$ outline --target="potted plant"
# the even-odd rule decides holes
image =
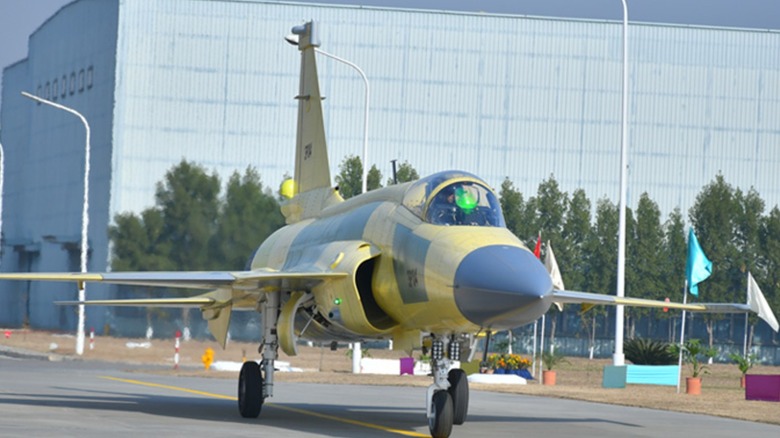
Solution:
[[[745,377],[747,373],[754,365],[757,358],[756,354],[752,354],[745,356],[736,353],[732,353],[728,355],[737,365],[741,373],[740,387],[745,389]]]
[[[710,348],[704,347],[698,339],[691,339],[686,341],[683,347],[683,360],[687,363],[691,365],[691,376],[686,378],[686,394],[697,395],[701,394],[701,387],[702,375],[710,373],[706,364],[707,359],[715,356],[716,352],[714,348]],[[673,349],[679,355],[679,346],[674,344]]]
[[[542,379],[544,385],[556,385],[556,373],[553,369],[555,366],[561,363],[568,363],[565,357],[553,347],[552,349],[542,353],[542,362],[545,369],[543,370]]]

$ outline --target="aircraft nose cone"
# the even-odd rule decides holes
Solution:
[[[530,252],[521,248],[503,245],[493,245],[474,250],[463,259],[456,270],[454,288],[455,301],[462,314],[470,321],[482,327],[507,328],[518,326],[535,320],[549,308],[549,299],[545,299],[552,291],[551,278],[541,262]]]

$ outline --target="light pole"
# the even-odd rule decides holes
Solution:
[[[5,156],[3,147],[1,142],[0,144],[0,265],[2,262],[2,247],[1,249],[2,241],[2,226],[3,218],[2,216],[3,210],[4,194],[3,190],[4,186],[4,160]]]
[[[363,70],[355,64],[351,62],[315,47],[316,52],[330,58],[347,65],[357,71],[363,80],[365,85],[364,118],[363,154],[362,159],[362,193],[367,193],[367,181],[368,163],[367,159],[368,147],[368,132],[369,110],[369,102],[370,90],[368,80]]]
[[[21,92],[22,95],[36,101],[70,113],[76,116],[81,120],[85,127],[86,132],[85,153],[84,187],[82,217],[81,243],[80,266],[81,272],[85,273],[87,269],[87,240],[89,196],[90,151],[90,127],[85,117],[74,109],[47,100],[26,92]],[[84,339],[85,311],[83,303],[78,305],[78,321],[76,351],[78,355],[82,355],[84,348]],[[79,282],[78,302],[85,302],[85,282]]]
[[[622,112],[621,145],[620,199],[618,249],[617,284],[616,296],[625,297],[625,276],[626,216],[628,162],[627,142],[628,104],[628,12],[626,0],[621,0],[623,8],[623,41],[622,46],[623,50],[622,59],[623,68],[622,77]],[[623,350],[624,332],[624,305],[618,305],[616,309],[616,317],[615,348],[612,365],[619,366],[625,365],[625,358]]]
[[[363,70],[358,66],[351,62],[315,47],[315,52],[347,65],[357,71],[363,80],[365,85],[364,118],[363,152],[362,161],[362,193],[367,193],[367,174],[368,164],[367,160],[368,146],[368,131],[369,109],[369,82]],[[353,342],[352,361],[352,373],[359,373],[360,369],[360,362],[362,357],[361,342]]]

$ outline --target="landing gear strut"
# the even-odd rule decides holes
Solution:
[[[465,422],[468,410],[469,396],[468,381],[464,371],[460,369],[449,370],[453,361],[460,359],[460,342],[451,339],[445,344],[445,339],[433,339],[431,346],[431,360],[434,382],[426,391],[426,411],[430,431],[433,438],[446,438],[450,436],[453,424],[459,425]],[[445,357],[445,345],[448,354]]]
[[[248,361],[243,364],[239,375],[238,394],[238,405],[241,416],[247,418],[254,418],[258,417],[265,399],[273,396],[274,362],[278,356],[278,347],[277,326],[280,307],[280,292],[267,293],[262,303],[263,325],[263,338],[260,350],[263,358],[260,365],[254,361]]]

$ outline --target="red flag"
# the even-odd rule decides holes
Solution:
[[[540,259],[541,251],[541,234],[539,233],[537,241],[535,246],[534,253],[535,256]]]

